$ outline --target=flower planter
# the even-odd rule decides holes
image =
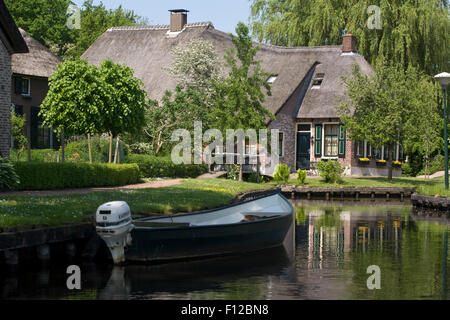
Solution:
[[[377,166],[386,166],[386,162],[383,162],[377,161],[376,165],[377,163]]]
[[[358,160],[358,164],[362,165],[366,165],[370,164],[370,159],[363,158],[359,158]]]

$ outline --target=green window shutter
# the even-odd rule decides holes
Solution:
[[[346,140],[346,133],[344,125],[340,125],[339,130],[339,135],[338,152],[339,158],[345,158]]]
[[[317,157],[321,157],[322,155],[322,124],[318,124],[316,125],[315,126],[315,156]]]

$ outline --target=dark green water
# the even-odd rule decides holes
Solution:
[[[287,238],[284,247],[245,256],[153,266],[142,266],[112,267],[107,265],[85,264],[80,265],[82,273],[82,291],[71,291],[66,288],[66,265],[60,263],[12,271],[4,271],[0,276],[0,298],[5,299],[315,299],[450,299],[448,244],[449,219],[413,214],[410,206],[400,205],[377,205],[355,206],[353,202],[334,203],[314,202],[297,202],[296,207],[296,225]],[[369,290],[367,286],[367,268],[373,265],[380,266],[381,290]]]

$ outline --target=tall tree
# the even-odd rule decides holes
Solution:
[[[265,72],[261,66],[260,61],[254,60],[259,47],[253,46],[253,42],[249,34],[249,29],[244,23],[240,22],[236,28],[236,35],[230,34],[235,48],[228,50],[225,57],[226,65],[230,70],[228,77],[219,82],[216,86],[216,97],[211,115],[210,115],[213,122],[213,127],[220,129],[224,132],[228,129],[253,129],[257,131],[267,126],[267,119],[274,119],[274,115],[262,104],[265,102],[264,88],[267,94],[270,95],[270,86],[266,81],[270,74]],[[240,166],[240,180],[242,180],[242,166]]]
[[[212,43],[210,41],[198,39],[193,39],[184,46],[173,49],[171,53],[173,57],[174,61],[170,67],[165,68],[170,75],[177,79],[180,85],[186,88],[196,90],[205,94],[206,96],[211,97],[214,95],[214,83],[219,80],[221,71],[221,63]]]
[[[75,41],[74,46],[68,53],[69,57],[79,57],[91,46],[93,42],[109,28],[117,26],[131,26],[145,23],[146,20],[136,14],[131,10],[127,10],[120,6],[115,9],[106,9],[101,1],[99,5],[94,5],[92,0],[85,0],[81,9],[81,29],[75,30]]]
[[[294,46],[340,45],[344,31],[351,31],[358,39],[358,50],[373,66],[379,65],[384,61],[390,61],[400,65],[406,70],[408,66],[413,66],[431,75],[449,68],[448,59],[450,52],[450,21],[448,17],[448,0],[400,0],[394,1],[380,0],[252,0],[251,8],[252,30],[254,35],[260,41],[268,42],[275,45]],[[368,23],[378,12],[371,9],[374,4],[380,8],[380,28],[369,28]]]
[[[56,72],[49,78],[49,90],[46,97],[41,105],[40,116],[42,116],[46,125],[53,128],[62,138],[64,131],[73,134],[95,134],[104,132],[104,125],[102,121],[104,109],[105,109],[104,98],[107,94],[99,70],[94,66],[88,64],[85,60],[76,59],[78,60],[68,61],[58,65]]]
[[[63,56],[75,41],[75,35],[73,31],[67,27],[67,21],[68,17],[67,12],[68,7],[71,1],[69,0],[4,0],[7,7],[18,26],[26,31],[32,37],[54,51],[58,55]]]
[[[76,58],[81,56],[97,38],[109,28],[117,26],[127,26],[147,23],[145,19],[137,15],[133,11],[124,9],[121,5],[115,9],[106,9],[101,1],[99,5],[94,5],[92,0],[86,0],[80,9],[81,13],[80,25],[82,29],[68,28],[68,21],[69,17],[68,10],[71,0],[4,0],[17,25],[27,31],[29,35],[49,48],[56,54],[64,58]]]
[[[159,154],[161,150],[168,146],[171,141],[172,133],[176,130],[181,128],[186,129],[192,132],[194,128],[193,126],[195,121],[200,121],[206,118],[207,109],[203,108],[203,104],[206,98],[201,92],[193,89],[185,89],[180,85],[175,88],[174,92],[167,91],[159,104],[157,101],[152,101],[146,115],[146,125],[144,126],[145,140],[150,142],[151,148],[151,152],[155,154]]]
[[[147,96],[146,92],[142,89],[144,85],[141,80],[134,77],[134,70],[124,65],[117,64],[109,60],[105,60],[101,65],[99,69],[101,81],[104,89],[102,98],[103,100],[103,107],[100,111],[103,130],[111,135],[110,150],[109,159],[111,163],[112,139],[123,133],[137,133],[141,130],[145,123],[145,111],[148,105],[146,100]]]
[[[343,79],[347,87],[346,94],[348,98],[338,108],[338,113],[350,134],[350,138],[355,141],[365,140],[375,147],[380,148],[384,146],[389,149],[388,164],[388,179],[392,182],[392,166],[394,150],[397,145],[405,145],[407,149],[413,150],[415,147],[428,154],[433,150],[417,146],[417,142],[424,143],[429,142],[434,144],[433,139],[438,137],[440,133],[439,119],[436,95],[437,89],[428,76],[424,76],[414,69],[409,67],[407,71],[395,67],[385,66],[378,68],[377,73],[372,75],[363,75],[355,64],[352,74]]]

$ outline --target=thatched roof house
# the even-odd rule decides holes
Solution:
[[[26,30],[20,29],[19,30],[29,49],[29,53],[14,54],[12,57],[12,71],[14,74],[31,76],[36,77],[49,78],[55,70],[57,65],[62,62],[62,59],[54,54],[46,47],[27,34]]]
[[[3,0],[0,0],[0,156],[8,157],[9,155],[11,138],[10,135],[10,129],[11,83],[11,55],[15,53],[23,53],[28,52],[28,48],[8,10]]]
[[[42,125],[42,120],[38,115],[40,106],[48,91],[48,79],[54,72],[58,64],[62,62],[62,59],[54,54],[46,47],[27,34],[26,30],[20,29],[20,33],[24,39],[29,49],[29,53],[12,54],[12,82],[13,86],[12,91],[12,103],[14,104],[16,113],[26,117],[26,125],[31,129],[25,131],[30,133],[29,140],[31,143],[31,148],[55,148],[58,146],[55,135],[49,129]]]
[[[343,46],[297,47],[282,47],[258,43],[254,43],[261,48],[256,55],[265,71],[277,75],[270,79],[272,96],[267,97],[265,105],[277,118],[269,127],[281,129],[280,140],[282,144],[280,148],[281,161],[289,165],[293,171],[298,168],[309,169],[312,162],[328,159],[336,158],[349,168],[355,166],[352,142],[345,139],[335,139],[334,134],[340,130],[340,122],[336,112],[339,99],[345,96],[345,87],[340,78],[351,73],[353,64],[357,64],[364,74],[374,71],[364,58],[356,53],[356,38],[349,34],[343,37]],[[81,57],[96,65],[107,59],[126,65],[135,70],[135,76],[142,80],[151,99],[160,99],[166,90],[174,89],[176,82],[163,68],[171,65],[172,59],[170,53],[173,48],[185,46],[191,39],[201,39],[211,41],[220,58],[224,56],[226,51],[234,46],[229,35],[214,28],[212,22],[187,23],[187,11],[177,10],[171,12],[171,25],[157,26],[115,27],[108,30],[96,40],[90,48]],[[299,132],[310,135],[305,139],[297,137]],[[327,139],[333,135],[331,144]]]

